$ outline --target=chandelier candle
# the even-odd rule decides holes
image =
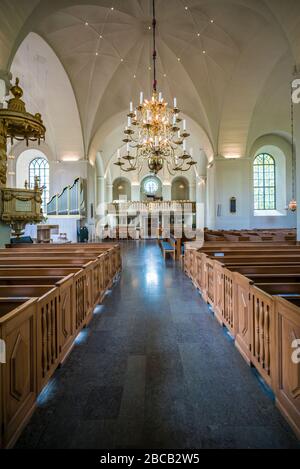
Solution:
[[[183,120],[179,117],[180,111],[177,106],[177,98],[175,97],[173,102],[174,106],[170,108],[161,91],[157,92],[156,61],[157,57],[156,44],[156,28],[157,24],[155,12],[155,0],[153,0],[153,19],[152,23],[153,37],[153,68],[153,84],[152,97],[148,100],[144,98],[144,93],[140,92],[140,102],[134,111],[133,101],[130,102],[127,126],[124,131],[125,137],[122,141],[126,144],[127,154],[122,157],[118,152],[118,160],[115,164],[124,172],[136,171],[140,172],[145,162],[151,173],[156,174],[165,167],[172,176],[177,172],[182,172],[190,170],[196,163],[186,150],[187,146],[187,138],[190,136],[187,130],[186,120]],[[130,150],[134,151],[134,156],[130,154]],[[182,121],[182,129],[179,127]],[[126,160],[126,164],[121,160]]]

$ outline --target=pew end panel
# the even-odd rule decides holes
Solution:
[[[195,284],[197,289],[199,289],[201,292],[202,287],[202,283],[203,269],[201,255],[198,251],[194,251],[194,256],[196,267],[196,275],[194,281]]]
[[[215,260],[214,265],[214,290],[215,288],[214,297],[214,303],[213,307],[216,319],[223,326],[224,310],[224,293],[225,295],[224,288],[224,266]]]
[[[236,319],[236,338],[235,345],[243,357],[250,366],[251,363],[251,329],[250,325],[251,321],[252,299],[250,292],[250,286],[253,285],[253,282],[239,273],[234,272],[234,283],[235,287],[234,298],[234,315]]]
[[[191,271],[192,255],[194,251],[195,250],[190,249],[186,249],[185,251],[184,258],[184,270],[187,276],[191,278]]]
[[[38,393],[40,393],[56,369],[59,363],[59,323],[60,319],[59,310],[59,288],[53,288],[37,300],[37,379]]]
[[[73,303],[75,307],[74,309],[75,313],[76,336],[82,328],[86,326],[87,320],[92,312],[89,304],[88,293],[89,286],[88,281],[89,271],[86,267],[85,269],[78,272],[74,275],[74,282]]]
[[[276,404],[296,433],[300,440],[300,345],[300,312],[298,307],[285,300],[280,298],[276,298],[275,303],[276,329],[277,354],[276,361],[275,384]]]
[[[13,446],[34,410],[37,397],[57,368],[63,361],[71,349],[77,334],[91,320],[94,307],[98,300],[113,283],[113,278],[120,269],[120,248],[113,245],[102,245],[102,249],[92,248],[87,256],[82,255],[82,245],[77,256],[70,249],[70,254],[62,256],[58,249],[50,257],[37,251],[35,256],[22,256],[22,250],[16,249],[14,256],[0,256],[0,270],[4,279],[0,280],[0,338],[6,342],[6,362],[0,364],[0,446],[8,448]]]
[[[267,384],[274,390],[275,358],[275,314],[274,297],[263,291],[254,285],[250,286],[251,304],[251,319],[250,323],[251,339],[251,361]]]
[[[59,319],[58,323],[59,331],[59,343],[60,363],[63,363],[67,356],[70,352],[73,347],[76,331],[76,321],[74,303],[73,301],[74,297],[73,293],[74,285],[74,274],[71,274],[56,284],[59,290]]]
[[[233,337],[235,338],[236,334],[237,326],[237,318],[235,314],[234,307],[234,295],[235,291],[234,284],[234,273],[225,267],[223,268],[224,290],[224,296],[223,319],[223,323],[227,328]]]
[[[0,447],[4,448],[8,448],[12,447],[30,418],[35,408],[37,393],[36,370],[36,350],[37,346],[36,329],[36,299],[30,299],[22,304],[18,301],[12,302],[12,299],[0,299],[0,306],[9,303],[11,308],[15,302],[15,308],[0,317],[0,338],[4,341],[6,348],[5,359],[5,363],[0,363]]]
[[[203,280],[201,292],[203,298],[205,302],[212,304],[213,304],[214,288],[214,261],[211,259],[206,254],[202,253],[201,252],[203,271]]]

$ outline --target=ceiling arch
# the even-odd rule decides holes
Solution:
[[[264,105],[271,109],[272,102],[266,103],[264,91],[269,87],[273,89],[279,73],[272,74],[280,61],[289,67],[279,87],[282,113],[278,113],[277,132],[287,132],[287,116],[288,104],[283,104],[288,79],[292,72],[291,65],[300,64],[300,4],[297,0],[186,0],[157,0],[158,34],[158,74],[160,87],[169,101],[175,94],[185,114],[203,128],[212,143],[215,154],[227,154],[234,153],[244,157],[251,142],[264,131],[259,127],[258,110]],[[151,57],[151,0],[39,0],[3,0],[5,13],[0,19],[0,63],[10,65],[20,44],[31,31],[40,35],[51,46],[68,74],[75,94],[82,123],[82,129],[85,146],[95,155],[95,143],[108,122],[114,123],[114,117],[122,112],[124,121],[129,100],[138,95],[141,89],[151,93],[151,73],[148,69]],[[120,129],[119,141],[123,137]]]
[[[71,157],[77,160],[83,159],[85,154],[84,150],[80,120],[76,101],[71,84],[65,71],[59,60],[49,45],[37,33],[29,33],[20,46],[15,56],[11,66],[11,71],[14,78],[19,77],[21,85],[24,90],[24,100],[27,106],[28,111],[32,113],[40,112],[42,116],[47,129],[46,136],[47,143],[51,148],[56,160],[66,160]]]

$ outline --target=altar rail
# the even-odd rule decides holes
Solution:
[[[201,250],[188,249],[185,254],[184,265],[185,271],[200,291],[204,300],[210,304],[219,323],[227,328],[234,340],[237,348],[247,362],[255,367],[275,393],[277,405],[300,439],[300,350],[297,355],[296,346],[300,349],[300,247],[283,245],[274,250],[274,245],[262,246],[253,250],[253,246],[230,248],[228,244],[212,247],[208,244]],[[298,358],[298,362],[292,360],[293,352]],[[239,251],[243,248],[243,258]]]
[[[109,244],[92,244],[84,246],[77,244],[60,246],[48,245],[45,249],[35,244],[25,249],[18,247],[0,251],[0,294],[0,377],[0,447],[7,448],[12,447],[35,409],[37,397],[52,376],[59,364],[63,362],[71,350],[77,335],[92,319],[94,307],[101,302],[106,292],[112,285],[121,268],[120,246]],[[74,258],[80,259],[74,264]]]
[[[78,177],[71,186],[66,186],[60,194],[56,194],[52,197],[47,205],[47,216],[69,216],[74,215],[83,217],[86,216],[86,181]]]

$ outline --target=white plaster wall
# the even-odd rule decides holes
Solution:
[[[29,165],[32,160],[39,157],[45,158],[47,159],[46,155],[43,153],[37,150],[33,149],[30,149],[25,152],[21,154],[18,158],[16,162],[16,187],[21,188],[23,188],[25,180],[29,181]]]
[[[71,83],[65,70],[57,56],[51,47],[37,34],[32,32],[26,38],[20,46],[15,56],[11,66],[11,71],[14,78],[19,76],[21,86],[24,90],[24,99],[28,111],[32,113],[40,112],[47,130],[46,135],[46,140],[57,160],[64,160],[74,156],[78,159],[84,158],[84,149],[80,119],[77,104]]]
[[[67,185],[72,185],[75,179],[79,177],[86,179],[88,178],[88,167],[89,163],[85,160],[77,162],[50,162],[50,197],[57,193],[60,193]]]
[[[296,226],[296,215],[289,212],[284,209],[291,195],[291,173],[288,163],[280,175],[280,166],[278,163],[277,187],[278,193],[286,188],[284,200],[281,192],[278,202],[278,206],[281,210],[277,216],[255,216],[254,211],[253,188],[253,159],[246,158],[235,160],[221,160],[217,159],[214,166],[215,170],[215,205],[216,221],[214,227],[212,221],[212,214],[209,214],[209,227],[219,229],[241,229],[264,228],[291,228]],[[230,198],[234,196],[237,200],[237,214],[230,214]],[[211,198],[213,178],[209,176],[208,181],[208,192]],[[213,210],[212,204],[209,204],[208,211]],[[282,181],[282,177],[287,179]]]
[[[235,160],[224,160],[216,160],[215,165],[216,187],[215,193],[216,215],[216,229],[234,229],[249,228],[250,205],[249,186],[249,173],[250,163],[248,159]],[[237,199],[237,214],[230,214],[230,200],[233,196]]]

